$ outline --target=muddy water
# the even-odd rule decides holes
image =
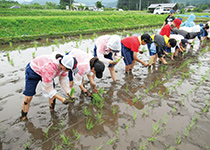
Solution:
[[[95,105],[81,93],[79,87],[75,85],[76,90],[75,95],[79,99],[67,106],[58,101],[54,113],[50,113],[49,109],[48,100],[42,96],[41,85],[38,85],[37,92],[32,101],[28,116],[28,121],[19,121],[21,105],[23,99],[24,79],[24,72],[26,64],[33,58],[33,53],[37,56],[50,53],[54,50],[63,53],[75,47],[91,53],[94,46],[94,36],[84,36],[81,38],[70,38],[54,40],[34,42],[17,44],[10,46],[1,46],[0,63],[1,68],[0,75],[0,149],[9,150],[23,149],[27,147],[30,149],[85,149],[83,150],[102,149],[108,150],[115,149],[137,149],[160,150],[168,149],[193,150],[204,150],[209,148],[210,144],[210,115],[209,111],[210,103],[209,95],[210,91],[210,72],[209,68],[210,60],[209,43],[203,43],[201,45],[197,39],[193,48],[188,47],[188,52],[184,56],[176,58],[173,62],[168,59],[169,65],[165,66],[158,63],[154,66],[150,68],[144,67],[140,64],[136,64],[132,74],[124,74],[124,64],[121,60],[116,66],[117,78],[117,83],[113,83],[110,77],[107,67],[104,76],[101,80],[95,79],[98,88],[102,87],[105,93],[100,95],[104,102],[102,109]],[[148,52],[139,56],[143,61],[149,62],[149,57]],[[56,88],[61,95],[65,96],[57,80],[56,81]],[[87,127],[89,118],[94,125],[92,129],[88,130]],[[91,116],[84,115],[84,107],[91,111]],[[91,88],[85,77],[85,84],[88,89]],[[102,114],[101,119],[96,119],[99,114]],[[10,65],[12,60],[15,65]],[[6,53],[9,53],[9,61]],[[79,135],[78,139],[75,132]]]

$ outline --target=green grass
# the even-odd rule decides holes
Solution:
[[[0,33],[0,43],[4,43],[24,41],[29,41],[42,38],[57,37],[61,37],[73,35],[77,35],[88,34],[101,31],[113,31],[126,29],[130,29],[149,26],[153,26],[162,24],[162,20],[166,17],[162,15],[157,16],[152,14],[144,14],[137,12],[123,12],[123,13],[111,11],[107,12],[71,12],[59,11],[34,10],[30,12],[29,10],[16,11],[0,10],[0,24],[1,28]]]

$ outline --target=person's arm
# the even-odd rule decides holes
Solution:
[[[58,95],[57,92],[53,87],[53,81],[49,82],[50,83],[44,82],[42,80],[42,85],[44,90],[43,95],[46,97],[50,97],[48,98],[52,99],[56,98],[64,103],[64,102],[66,99],[65,98]]]
[[[133,52],[134,61],[135,60],[139,62],[145,66],[148,66],[148,64],[144,62],[137,57],[137,52]]]
[[[59,76],[59,79],[61,86],[66,93],[68,95],[69,95],[71,90],[70,87],[68,78],[67,74],[66,76],[61,76],[63,75]]]
[[[94,79],[92,75],[87,75],[88,78],[93,89],[93,93],[98,93],[98,91],[96,87],[96,85],[94,81]]]

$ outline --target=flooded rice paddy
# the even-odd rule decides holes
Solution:
[[[209,97],[210,93],[210,60],[209,41],[201,44],[196,38],[194,48],[188,46],[186,54],[177,58],[173,61],[166,58],[169,63],[167,66],[157,62],[156,65],[149,68],[137,63],[135,66],[132,74],[125,74],[123,61],[120,61],[115,68],[117,73],[117,83],[113,83],[107,67],[102,80],[95,79],[98,89],[102,88],[105,93],[100,92],[101,102],[93,105],[90,100],[83,95],[77,85],[74,86],[76,90],[74,95],[79,99],[68,105],[64,105],[59,101],[57,101],[54,114],[50,112],[48,99],[42,96],[41,84],[38,85],[37,92],[32,101],[28,116],[28,121],[20,121],[21,106],[23,98],[24,82],[25,77],[24,73],[27,63],[37,56],[51,53],[52,51],[65,52],[75,47],[92,53],[94,45],[94,39],[99,35],[94,35],[89,36],[75,37],[45,41],[45,40],[35,42],[5,45],[1,45],[0,58],[0,122],[0,149],[5,150],[30,149],[34,150],[63,149],[91,150],[98,149],[110,150],[114,149],[121,150],[135,150],[139,149],[158,150],[174,149],[181,150],[208,150],[210,146],[210,112],[209,114],[210,101]],[[149,61],[149,55],[147,51],[143,54],[139,54],[139,58],[147,62]],[[65,95],[56,79],[56,88],[61,95]],[[90,90],[90,85],[85,77],[85,86]],[[138,32],[132,35],[139,35]]]

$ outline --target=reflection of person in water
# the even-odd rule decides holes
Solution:
[[[40,141],[44,141],[44,139],[51,137],[56,134],[60,134],[59,127],[56,131],[57,123],[58,122],[53,122],[53,126],[52,124],[50,128],[49,126],[47,132],[43,132],[43,130],[44,129],[35,127],[33,123],[29,121],[25,124],[25,126],[28,131],[28,133],[30,133],[31,134],[33,138],[31,138],[31,141],[35,141],[36,142]],[[51,149],[54,145],[54,141],[52,140],[48,140],[44,145],[42,142],[42,148],[40,149]],[[32,143],[35,145],[37,144]],[[53,128],[54,127],[56,128]]]
[[[39,81],[42,81],[42,84],[44,92],[44,96],[49,98],[50,110],[50,111],[54,111],[55,103],[55,99],[57,98],[58,99],[65,104],[68,104],[68,100],[65,99],[65,98],[58,95],[56,90],[55,90],[53,85],[54,83],[53,79],[58,76],[59,78],[60,83],[62,87],[68,96],[70,93],[70,91],[68,79],[68,74],[67,72],[71,70],[76,73],[78,72],[78,68],[76,67],[77,63],[77,60],[73,57],[69,55],[62,56],[62,55],[55,53],[54,53],[50,55],[43,55],[38,57],[34,59],[27,65],[25,73],[26,77],[25,78],[25,89],[23,93],[25,95],[24,98],[22,105],[22,110],[21,119],[24,120],[26,119],[28,111],[29,111],[30,104],[33,97],[36,93],[36,88]]]
[[[139,96],[133,97],[140,91],[138,90],[143,88],[143,85],[139,84],[136,84],[136,80],[137,80],[139,79],[135,79],[131,73],[130,76],[125,78],[124,79],[124,84],[121,85],[121,88],[118,89],[121,89],[117,91],[117,99],[118,101],[121,100],[127,104],[131,106],[133,106],[138,109],[143,109],[144,107],[143,103],[142,102],[142,101],[137,98]]]

